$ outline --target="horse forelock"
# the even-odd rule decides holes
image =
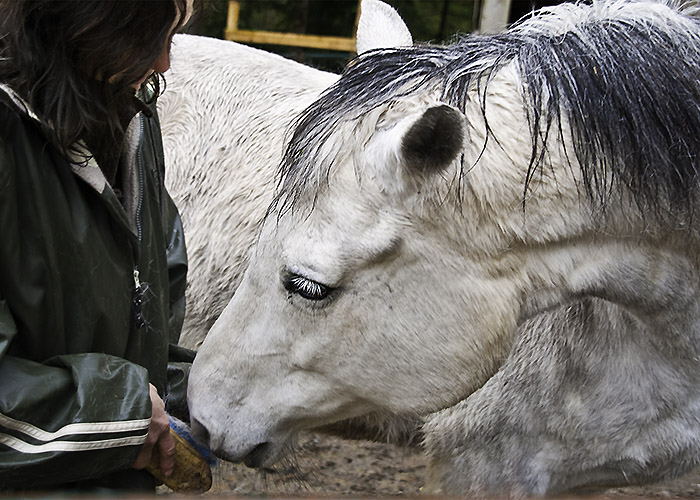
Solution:
[[[647,1],[619,1],[567,4],[543,9],[498,35],[466,35],[450,46],[422,46],[371,51],[352,60],[339,80],[300,115],[279,170],[279,188],[275,203],[283,209],[292,208],[303,191],[318,190],[332,165],[332,159],[318,162],[321,149],[339,125],[356,120],[373,109],[436,87],[440,89],[439,99],[464,111],[470,94],[478,91],[485,118],[486,93],[492,76],[507,64],[514,63],[520,73],[524,106],[532,137],[531,161],[523,185],[523,194],[541,166],[550,141],[571,137],[571,150],[565,154],[581,168],[584,192],[603,206],[614,191],[627,188],[638,208],[658,214],[665,205],[686,217],[692,217],[698,181],[697,155],[700,150],[700,23],[677,5]],[[513,124],[487,124],[487,128],[503,134]]]

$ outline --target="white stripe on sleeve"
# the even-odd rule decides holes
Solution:
[[[96,434],[137,431],[140,430],[147,430],[150,423],[150,418],[133,420],[110,422],[78,423],[71,423],[61,428],[54,432],[49,432],[28,423],[19,421],[0,413],[0,425],[8,429],[20,432],[37,440],[44,441],[51,441],[67,435]]]
[[[49,452],[64,451],[71,452],[104,449],[143,444],[146,439],[146,435],[133,436],[129,437],[111,439],[81,442],[71,441],[55,441],[46,443],[39,445],[30,444],[14,437],[4,434],[0,434],[0,443],[8,446],[20,452],[28,454],[36,454]]]

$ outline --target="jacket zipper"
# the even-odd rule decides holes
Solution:
[[[144,192],[145,188],[144,183],[143,160],[142,158],[143,152],[143,147],[140,143],[137,150],[137,169],[139,194],[135,214],[135,221],[137,232],[138,242],[141,243],[142,237],[142,232],[141,213],[143,204]],[[140,128],[140,135],[141,141],[143,141],[144,135],[144,116],[139,116]]]
[[[132,300],[134,321],[136,328],[139,329],[144,327],[148,324],[143,315],[142,308],[144,300],[144,296],[147,289],[147,284],[142,284],[139,277],[138,262],[139,248],[134,253],[135,258],[133,271],[134,285],[134,291]],[[143,161],[142,157],[143,153],[143,147],[141,142],[138,147],[136,156],[138,183],[138,195],[137,204],[135,212],[135,222],[139,247],[143,238],[141,216],[145,187],[144,182]],[[142,142],[144,135],[144,119],[142,115],[139,117],[140,129],[140,137]]]

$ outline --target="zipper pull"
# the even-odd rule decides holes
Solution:
[[[134,284],[134,290],[132,300],[133,321],[137,329],[140,329],[147,326],[148,324],[142,313],[142,308],[144,300],[144,295],[147,289],[147,285],[142,286],[140,281],[138,269],[135,267],[133,272]]]

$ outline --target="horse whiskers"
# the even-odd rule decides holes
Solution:
[[[311,492],[305,473],[299,468],[297,455],[295,447],[291,443],[286,445],[281,457],[277,464],[271,467],[257,469],[258,480],[255,488],[264,491],[268,491],[272,485],[277,489],[282,489],[288,494],[301,489]],[[272,479],[273,485],[269,484]],[[293,484],[296,488],[291,487]]]

